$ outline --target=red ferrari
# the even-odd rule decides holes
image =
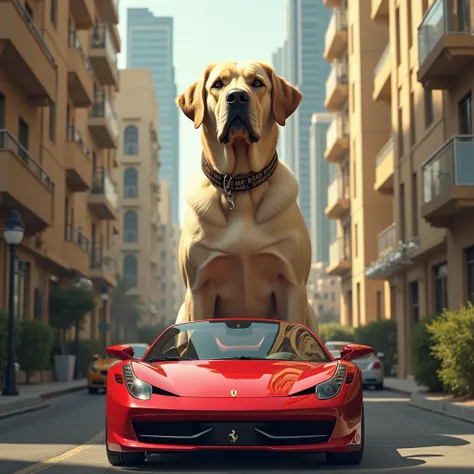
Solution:
[[[108,370],[106,402],[106,449],[109,462],[115,466],[135,466],[143,463],[149,454],[206,450],[255,450],[326,453],[327,462],[334,464],[360,464],[364,450],[364,414],[361,371],[351,360],[369,355],[373,351],[370,347],[353,344],[347,345],[341,352],[341,359],[335,360],[316,335],[303,325],[274,320],[242,319],[217,319],[174,325],[165,330],[150,347],[140,360],[134,358],[133,349],[128,345],[118,345],[107,348],[108,353],[122,360]]]

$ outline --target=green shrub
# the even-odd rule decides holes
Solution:
[[[93,360],[92,356],[95,354],[101,355],[103,350],[102,344],[100,341],[92,339],[81,339],[79,342],[79,370],[82,378],[87,376],[88,369]],[[69,341],[68,346],[68,352],[77,356],[76,352],[75,341]]]
[[[350,342],[354,342],[354,332],[352,328],[336,323],[328,323],[324,324],[319,324],[319,336],[323,342],[333,341]]]
[[[21,367],[26,373],[26,383],[29,384],[31,375],[38,371],[44,370],[48,368],[53,339],[53,333],[49,325],[38,319],[29,319],[21,322],[20,338],[18,352],[18,361]]]
[[[161,324],[156,325],[150,325],[142,326],[137,328],[138,339],[137,342],[142,343],[148,344],[152,344],[155,340],[168,326]]]
[[[441,363],[439,375],[442,382],[454,395],[469,395],[474,396],[474,308],[470,302],[466,306],[462,306],[458,311],[452,311],[446,310],[437,318],[428,325],[427,330],[433,338],[434,343],[433,348],[433,354]]]
[[[390,376],[393,368],[397,362],[397,328],[396,321],[392,319],[387,319],[373,322],[355,329],[355,342],[373,347],[375,355],[380,352],[385,354],[383,360],[384,372],[386,376]]]
[[[8,317],[7,313],[0,311],[0,387],[3,387],[3,383],[5,376],[7,360],[8,346]],[[20,339],[20,335],[21,327],[15,319],[14,337],[15,339],[15,354],[18,355],[18,348]]]
[[[443,391],[443,385],[438,374],[441,367],[440,361],[434,357],[432,350],[434,343],[433,338],[428,331],[427,327],[437,316],[424,317],[418,324],[413,327],[411,344],[412,348],[413,364],[413,372],[414,378],[417,383],[426,387],[433,392],[439,392]]]

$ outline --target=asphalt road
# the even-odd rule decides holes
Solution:
[[[0,474],[31,474],[39,472],[46,474],[99,474],[107,472],[176,473],[219,473],[273,473],[288,474],[348,472],[362,474],[395,473],[406,474],[474,474],[474,425],[408,406],[407,399],[388,391],[366,391],[365,396],[367,420],[366,454],[363,463],[357,468],[330,467],[326,465],[323,457],[308,455],[274,455],[256,456],[240,455],[223,457],[191,455],[152,457],[146,467],[139,469],[125,469],[111,468],[106,459],[104,447],[104,415],[105,397],[80,393],[56,399],[50,408],[0,421]]]

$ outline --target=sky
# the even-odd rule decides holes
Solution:
[[[174,63],[178,93],[184,92],[186,88],[199,78],[206,65],[217,62],[233,60],[253,60],[271,63],[272,53],[283,44],[286,32],[286,0],[124,0],[120,0],[120,22],[119,27],[122,43],[122,52],[118,55],[119,68],[126,68],[126,31],[127,9],[133,7],[150,9],[156,16],[174,16]],[[191,121],[180,113],[180,218],[181,224],[185,206],[184,191],[188,182],[200,167],[201,146],[200,141],[200,130],[195,130]]]

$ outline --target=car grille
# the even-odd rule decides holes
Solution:
[[[251,422],[228,421],[222,422],[188,421],[171,421],[167,422],[134,420],[133,427],[138,440],[146,443],[167,445],[218,446],[283,446],[317,444],[327,442],[333,431],[336,420],[310,421],[273,421]]]
[[[106,376],[108,371],[106,370],[101,370],[100,373],[105,376]]]

